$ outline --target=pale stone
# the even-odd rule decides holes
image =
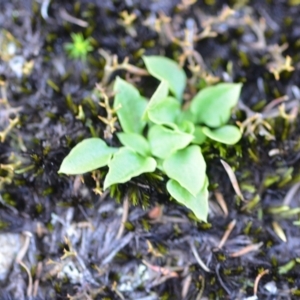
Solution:
[[[23,242],[23,238],[21,234],[13,233],[1,233],[0,236],[0,279],[1,281],[6,279],[7,275],[13,264],[16,257],[22,246]]]

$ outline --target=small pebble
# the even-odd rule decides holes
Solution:
[[[1,234],[0,235],[0,246],[1,244],[0,251],[0,281],[4,281],[6,278],[13,264],[16,257],[22,246],[23,240],[23,238],[21,234],[13,233],[3,233]]]

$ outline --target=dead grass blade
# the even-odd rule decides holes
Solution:
[[[229,164],[222,160],[221,161],[221,162],[224,168],[228,175],[234,190],[238,197],[243,201],[245,201],[245,200],[242,194],[236,177],[232,169],[229,165]]]

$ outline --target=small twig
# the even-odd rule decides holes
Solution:
[[[283,95],[285,96],[282,96],[278,98],[274,99],[264,107],[263,112],[263,113],[267,113],[268,112],[276,106],[290,99],[289,98],[287,95]]]
[[[5,81],[0,81],[0,87],[1,95],[0,104],[4,104],[7,108],[11,108],[10,107],[7,96],[7,85]]]
[[[36,278],[33,285],[33,297],[36,297],[37,296],[39,284],[40,278],[42,271],[43,266],[42,262],[39,262],[37,265],[36,276],[35,276]]]
[[[224,6],[219,15],[217,16],[210,16],[201,22],[201,26],[204,27],[216,25],[220,24],[224,22],[230,17],[234,15],[235,11],[233,10],[228,6]]]
[[[274,58],[274,62],[269,63],[268,66],[270,72],[273,73],[274,76],[277,81],[280,79],[280,73],[284,71],[291,72],[295,70],[295,69],[292,65],[292,59],[290,56],[286,56],[285,60],[284,58],[283,58],[279,60],[278,58],[277,62]]]
[[[49,3],[50,5],[51,0],[43,0],[42,3],[40,12],[42,17],[46,20],[49,18],[48,13]]]
[[[51,265],[55,266],[51,269],[45,274],[44,275],[41,280],[44,281],[58,274],[64,267],[67,263],[68,262],[57,262],[50,259],[46,262],[46,265]]]
[[[24,268],[28,276],[28,280],[27,295],[29,297],[31,297],[32,293],[33,283],[32,277],[29,269],[22,261],[17,262]]]
[[[147,253],[149,253],[153,255],[155,257],[163,257],[163,253],[162,255],[158,250],[155,249],[149,240],[146,240],[146,241],[148,248]]]
[[[300,183],[297,183],[293,185],[288,191],[286,195],[283,200],[282,205],[284,205],[289,206],[295,195],[299,189],[300,187]]]
[[[263,242],[259,242],[261,243],[253,244],[249,245],[236,252],[230,254],[230,257],[237,257],[242,256],[250,252],[259,250],[263,244]]]
[[[151,286],[148,287],[152,288],[156,286],[158,286],[162,284],[171,278],[172,278],[174,277],[170,275],[167,275],[159,277],[156,281],[149,285]]]
[[[132,36],[132,37],[136,37],[137,35],[137,33],[135,28],[133,25],[134,21],[136,20],[137,16],[135,13],[129,13],[126,10],[119,13],[119,14],[121,18],[117,20],[117,23],[124,27],[128,34]]]
[[[254,138],[256,138],[253,131],[258,130],[259,135],[265,136],[270,140],[275,140],[275,136],[271,134],[272,128],[271,126],[265,119],[280,117],[290,121],[294,121],[297,116],[299,108],[299,101],[300,100],[296,99],[287,103],[282,103],[283,102],[287,100],[287,95],[273,100],[270,104],[266,106],[262,113],[258,113],[253,111],[249,108],[241,101],[239,101],[238,105],[241,110],[245,111],[247,117],[244,122],[236,122],[240,128],[241,132],[244,132],[244,135],[250,135]],[[286,113],[286,109],[291,110],[289,114]],[[281,103],[280,107],[273,107]]]
[[[257,295],[258,287],[259,282],[262,277],[267,274],[269,274],[269,270],[267,269],[265,270],[259,274],[258,275],[255,280],[254,285],[253,291],[255,296]]]
[[[4,142],[8,133],[18,124],[20,120],[19,117],[17,117],[13,119],[9,119],[9,124],[6,129],[5,129],[1,132],[0,133],[0,142]]]
[[[104,133],[105,138],[111,139],[112,138],[112,134],[116,131],[115,124],[117,121],[117,117],[114,116],[117,110],[121,108],[121,105],[116,108],[112,108],[109,101],[109,97],[102,86],[98,84],[96,84],[96,88],[98,89],[101,94],[101,98],[103,98],[103,102],[99,102],[99,105],[104,108],[105,108],[107,115],[106,117],[98,116],[98,117],[101,121],[107,125],[105,130]],[[94,179],[96,182],[98,181]]]
[[[18,262],[19,263],[24,257],[29,247],[30,241],[31,236],[32,238],[32,234],[30,232],[26,231],[22,233],[25,235],[25,240],[23,246],[19,252],[16,258],[16,262]]]
[[[297,106],[293,108],[289,114],[287,113],[286,112],[285,104],[283,102],[279,107],[278,109],[281,117],[284,119],[291,121],[294,121],[296,119],[299,109],[299,107]]]
[[[158,33],[159,33],[163,44],[167,43],[166,42],[164,39],[164,37],[167,41],[168,42],[174,42],[175,38],[171,24],[171,21],[172,19],[166,15],[163,11],[159,11],[158,15],[159,15],[158,19],[155,20],[153,29]]]
[[[121,239],[120,240],[108,255],[108,256],[103,259],[101,263],[101,266],[105,266],[106,264],[110,263],[120,250],[124,247],[133,239],[134,235],[132,232],[130,232]]]
[[[126,195],[123,202],[123,213],[120,227],[116,237],[117,240],[121,238],[123,234],[125,228],[125,224],[127,220],[128,216],[129,208],[129,203],[128,194],[126,194]]]
[[[186,297],[188,293],[192,280],[192,277],[190,273],[184,280],[183,282],[181,294],[182,299],[186,299]]]
[[[228,209],[226,203],[222,194],[218,192],[215,192],[214,194],[218,203],[222,210],[226,218],[228,215]]]
[[[196,300],[200,300],[202,299],[203,291],[204,293],[205,283],[205,277],[200,275],[199,278],[199,279],[201,282],[201,288],[197,296]]]
[[[219,282],[225,291],[226,291],[228,295],[231,295],[231,292],[229,288],[227,287],[220,274],[220,267],[221,267],[220,263],[218,263],[215,270],[217,275],[218,281],[219,279]]]
[[[26,231],[22,233],[25,237],[25,240],[23,245],[16,258],[16,262],[22,266],[25,270],[27,272],[28,278],[27,296],[30,297],[32,296],[33,281],[32,278],[29,268],[22,262],[24,261],[22,261],[29,247],[31,236],[32,238],[32,234],[30,232]]]
[[[228,226],[220,242],[219,243],[218,248],[221,249],[227,240],[229,236],[236,224],[236,220],[235,219],[231,221]]]
[[[167,276],[171,278],[172,277],[178,277],[178,274],[174,271],[173,271],[168,268],[162,267],[155,265],[153,265],[149,263],[145,260],[142,260],[142,261],[147,267],[155,272],[162,274],[163,276]]]
[[[204,263],[199,256],[199,255],[196,249],[193,241],[190,241],[190,246],[195,258],[202,269],[207,272],[211,272],[211,271]]]
[[[247,117],[246,121],[249,119],[254,118],[263,120],[266,119],[275,118],[281,115],[278,109],[274,109],[266,111],[265,112],[265,108],[262,113],[259,113],[252,110],[248,107],[241,101],[239,101],[238,104],[238,108],[241,110],[245,111]],[[298,107],[299,100],[297,99],[290,101],[287,104],[287,109],[293,109],[294,107]],[[277,98],[279,99],[275,99],[272,101],[276,101],[281,98]],[[272,103],[271,101],[270,105]]]
[[[264,18],[260,18],[258,22],[257,21],[252,19],[251,17],[247,15],[244,19],[245,24],[247,24],[252,30],[256,36],[257,37],[257,41],[253,43],[250,44],[250,46],[254,49],[259,50],[257,49],[262,49],[267,47],[267,45],[265,37],[266,23]]]
[[[118,295],[121,300],[125,300],[124,296],[123,295],[117,288],[117,283],[115,280],[112,285],[112,289],[111,287],[112,291],[113,291]]]
[[[87,22],[72,16],[63,8],[62,7],[59,11],[59,13],[62,19],[64,19],[64,20],[77,25],[83,27],[88,27],[88,23]]]
[[[221,161],[221,162],[224,168],[228,175],[232,185],[234,189],[236,194],[239,196],[242,201],[246,201],[245,200],[242,194],[236,177],[232,169],[229,165],[229,164],[222,160]]]
[[[64,237],[65,242],[67,245],[69,250],[63,249],[64,254],[59,258],[62,260],[64,260],[69,257],[77,257],[77,253],[74,249],[70,239],[68,237]]]
[[[106,51],[103,49],[99,49],[99,54],[104,57],[105,61],[106,61],[104,69],[104,74],[101,82],[101,86],[103,87],[107,85],[112,74],[114,72],[118,70],[122,70],[123,69],[133,74],[141,76],[147,76],[150,74],[144,69],[142,69],[135,66],[131,64],[129,64],[129,59],[127,56],[121,64],[118,63],[118,60],[116,55],[111,55]]]
[[[161,215],[163,216],[157,219],[152,220],[148,221],[152,224],[159,223],[165,224],[168,223],[189,223],[189,220],[187,219],[182,218],[178,217],[174,217],[165,215]]]

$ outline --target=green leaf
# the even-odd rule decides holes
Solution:
[[[147,114],[149,110],[153,109],[156,105],[160,104],[168,95],[169,90],[169,86],[167,82],[168,81],[163,80],[159,85],[153,94],[148,103],[144,114]]]
[[[108,164],[111,159],[113,153],[114,153],[119,149],[115,148],[108,147],[104,141],[99,138],[88,138],[77,144],[64,159],[58,172],[59,173],[63,173],[73,175],[77,174],[81,174],[97,169],[104,166]]]
[[[118,138],[123,145],[136,152],[144,156],[149,156],[150,154],[150,147],[148,141],[141,135],[134,133],[117,133]]]
[[[176,123],[179,124],[182,122],[187,121],[194,123],[196,123],[197,119],[193,113],[192,113],[190,109],[186,109],[188,110],[182,110],[180,114],[178,116],[176,120]]]
[[[162,125],[167,125],[177,130],[177,126],[174,123],[177,116],[180,112],[180,103],[174,98],[168,96],[168,91],[169,85],[164,79],[160,84],[151,98],[148,104],[144,114],[143,118],[150,121],[155,124]]]
[[[237,103],[240,95],[242,84],[228,83],[221,83],[214,86],[211,86],[203,89],[195,96],[191,102],[190,108],[192,112],[196,117],[198,123],[203,123],[210,127],[216,128],[221,126],[227,123],[230,118],[232,109]]]
[[[207,222],[208,208],[208,196],[207,183],[206,186],[195,196],[194,196],[185,189],[176,181],[172,179],[167,182],[167,189],[171,196],[180,203],[192,210],[192,211],[198,219]]]
[[[225,144],[232,145],[236,143],[240,140],[242,135],[238,127],[231,125],[225,125],[225,126],[212,130],[206,127],[203,127],[203,133],[208,137],[211,139]]]
[[[175,120],[177,116],[180,112],[180,104],[176,99],[171,97],[168,97],[163,99],[163,101],[162,101],[150,109],[148,111],[148,116],[151,121],[156,124],[161,125],[167,125],[173,128],[177,128],[175,124]]]
[[[203,132],[203,127],[201,126],[195,126],[195,131],[193,132],[194,138],[192,142],[193,144],[197,144],[200,145],[204,143],[207,137],[206,136]]]
[[[156,158],[157,165],[157,169],[161,171],[163,173],[164,173],[163,164],[164,160],[162,159]]]
[[[206,164],[202,154],[199,146],[194,145],[178,151],[173,154],[169,157],[164,160],[163,166],[164,170],[168,177],[175,180],[184,188],[195,197],[203,187],[205,181],[206,175]]]
[[[132,178],[148,172],[154,172],[156,167],[156,161],[151,157],[144,157],[127,148],[121,148],[113,157],[109,164],[109,170],[104,181],[104,189],[106,189],[110,186],[114,184],[123,183],[127,182]]]
[[[181,67],[174,61],[168,58],[160,56],[144,56],[143,59],[145,63],[147,69],[150,74],[154,77],[160,80],[167,80],[170,89],[177,99],[180,100],[182,99],[183,92],[186,85],[186,77],[185,73]]]
[[[141,133],[146,125],[146,122],[142,120],[143,113],[147,105],[147,100],[141,96],[136,88],[119,77],[117,77],[114,86],[114,90],[116,93],[114,100],[114,109],[118,109],[117,110],[116,114],[124,132],[130,133]]]
[[[193,135],[170,129],[164,127],[159,125],[155,125],[150,128],[148,135],[148,140],[150,144],[150,148],[153,155],[163,159],[169,156],[176,151],[180,149],[184,148],[192,141],[194,137]]]
[[[186,133],[193,134],[195,130],[195,126],[192,122],[185,120],[180,123],[179,123],[177,127],[182,131]]]

